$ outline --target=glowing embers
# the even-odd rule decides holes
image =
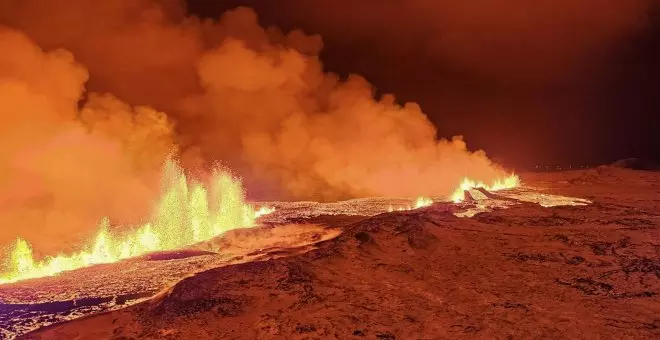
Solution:
[[[150,222],[126,232],[113,232],[109,221],[106,217],[101,221],[98,234],[93,242],[83,250],[77,253],[52,257],[47,257],[40,261],[34,259],[32,249],[28,242],[19,238],[10,253],[4,273],[0,274],[0,284],[47,276],[96,264],[109,263],[155,251],[175,249],[209,239],[232,229],[253,226],[256,218],[274,212],[273,208],[263,207],[256,211],[249,205],[245,203],[244,192],[240,181],[227,172],[214,170],[208,188],[201,184],[189,182],[179,165],[173,161],[168,161],[164,169],[163,193],[160,200],[156,206],[154,215]]]
[[[538,204],[543,207],[568,206],[581,206],[593,203],[589,200],[573,197],[563,196],[548,194],[536,191],[540,189],[525,187],[511,189],[492,194],[482,188],[466,190],[470,198],[465,197],[464,202],[458,205],[459,209],[453,212],[456,217],[472,217],[479,213],[488,212],[499,209],[506,209],[522,203],[533,203]]]
[[[274,207],[262,206],[261,208],[256,211],[255,212],[255,218],[259,218],[259,217],[273,213],[276,209]]]
[[[408,211],[417,209],[430,206],[433,204],[433,200],[429,198],[423,197],[418,197],[417,199],[412,206],[401,206],[396,208],[396,210],[391,204],[388,208],[388,212],[399,211]]]
[[[429,206],[433,204],[433,202],[430,198],[420,197],[416,200],[415,204],[414,209],[418,209],[420,208]]]
[[[500,195],[496,196],[492,195],[483,188],[473,189],[467,190],[470,200],[464,199],[465,203],[460,205],[458,210],[454,211],[454,215],[458,217],[472,217],[478,213],[487,212],[498,209],[506,209],[512,206],[521,203],[515,200],[510,200]]]
[[[482,188],[488,191],[492,192],[507,189],[511,189],[520,186],[520,180],[518,176],[513,174],[503,179],[498,179],[492,182],[490,186],[482,182],[478,182],[465,177],[459,186],[454,192],[451,197],[451,200],[455,203],[461,202],[465,200],[465,191],[473,189]]]
[[[585,199],[575,197],[547,194],[536,191],[537,189],[526,187],[510,191],[501,194],[502,196],[524,202],[536,203],[544,207],[565,206],[584,206],[592,203],[592,201]]]

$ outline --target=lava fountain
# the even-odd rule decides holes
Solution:
[[[163,174],[163,189],[161,197],[155,207],[153,216],[148,223],[130,228],[112,228],[109,219],[104,217],[99,224],[99,230],[94,240],[80,251],[72,254],[62,254],[37,261],[34,257],[31,245],[21,238],[17,239],[5,264],[5,271],[0,274],[0,284],[48,276],[96,264],[110,263],[151,252],[176,249],[215,237],[229,230],[233,229],[253,226],[257,217],[270,213],[274,210],[266,207],[256,210],[245,202],[245,194],[240,180],[229,173],[215,168],[207,186],[188,180],[178,162],[170,160],[166,162]]]

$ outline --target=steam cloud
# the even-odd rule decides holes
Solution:
[[[0,45],[4,47],[0,57],[0,178],[0,223],[3,227],[2,240],[4,244],[18,233],[45,249],[52,240],[74,235],[79,231],[93,228],[100,217],[107,214],[120,221],[130,222],[147,215],[156,194],[153,183],[158,184],[158,175],[163,158],[175,148],[172,138],[172,127],[163,113],[144,107],[133,108],[109,95],[90,94],[86,104],[79,110],[78,102],[83,93],[88,71],[75,61],[71,53],[63,50],[44,52],[22,33],[4,28],[0,32]]]
[[[217,21],[189,17],[181,3],[175,0],[70,0],[63,6],[59,0],[0,0],[0,45],[4,53],[0,54],[0,206],[1,244],[5,244],[18,233],[46,252],[55,240],[90,231],[101,216],[128,223],[149,215],[149,209],[158,192],[160,164],[171,152],[178,153],[187,169],[200,169],[219,159],[245,178],[249,192],[263,197],[330,199],[345,197],[385,195],[390,196],[447,195],[464,176],[487,181],[507,174],[488,159],[483,151],[469,152],[461,136],[437,141],[435,129],[417,104],[398,105],[391,94],[374,99],[372,86],[357,74],[345,80],[324,71],[318,55],[322,48],[322,37],[295,30],[285,34],[276,28],[260,28],[254,11],[242,7],[226,13]],[[469,44],[461,48],[443,46],[439,49],[457,52],[449,56],[469,63],[476,53]],[[473,19],[455,17],[449,24],[458,27]]]

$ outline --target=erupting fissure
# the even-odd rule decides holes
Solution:
[[[459,186],[454,192],[451,197],[451,200],[455,203],[459,203],[465,200],[465,191],[478,188],[482,188],[488,191],[496,191],[515,188],[520,185],[520,180],[518,176],[512,173],[511,175],[503,179],[498,179],[493,181],[491,185],[488,185],[480,181],[478,182],[469,178],[465,177]]]
[[[212,238],[232,229],[253,226],[258,217],[275,212],[274,208],[264,206],[258,209],[246,203],[244,191],[240,180],[227,172],[215,169],[208,184],[208,188],[201,184],[189,181],[178,162],[169,160],[164,167],[162,195],[155,208],[153,217],[149,222],[125,232],[111,230],[110,220],[104,217],[99,224],[99,231],[94,241],[82,251],[72,254],[47,257],[39,261],[35,260],[31,245],[23,239],[18,238],[9,256],[4,273],[0,274],[0,284],[48,276],[96,264],[111,263],[152,252],[176,249]],[[512,174],[505,178],[496,180],[490,185],[470,179],[466,177],[450,197],[453,202],[458,203],[465,199],[464,191],[479,188],[494,191],[518,187],[521,181],[517,175]],[[395,209],[391,206],[388,211],[401,210],[412,210],[429,206],[434,203],[430,198],[420,197],[411,206]]]
[[[239,179],[224,171],[214,170],[208,188],[201,184],[189,181],[178,163],[174,161],[167,161],[164,172],[163,193],[156,207],[154,216],[149,222],[128,232],[112,231],[109,219],[105,218],[101,220],[98,233],[93,243],[82,251],[67,255],[61,254],[54,257],[47,257],[40,261],[35,260],[31,245],[25,240],[18,238],[9,256],[4,273],[0,274],[0,284],[47,276],[96,264],[109,263],[155,251],[175,249],[209,239],[232,229],[253,226],[257,217],[274,212],[273,208],[265,207],[256,210],[245,202],[244,190]]]

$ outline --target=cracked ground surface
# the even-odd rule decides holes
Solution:
[[[586,171],[534,174],[523,177],[526,183],[554,194],[586,198],[594,202],[584,206],[543,207],[532,203],[519,204],[505,209],[479,213],[470,218],[459,218],[437,205],[419,210],[389,213],[370,217],[313,217],[311,222],[343,230],[338,237],[318,243],[315,249],[300,254],[210,269],[184,279],[147,301],[125,308],[49,327],[27,335],[27,339],[427,339],[479,338],[488,339],[605,339],[643,339],[660,338],[660,173],[644,172],[610,168],[600,168]]]

